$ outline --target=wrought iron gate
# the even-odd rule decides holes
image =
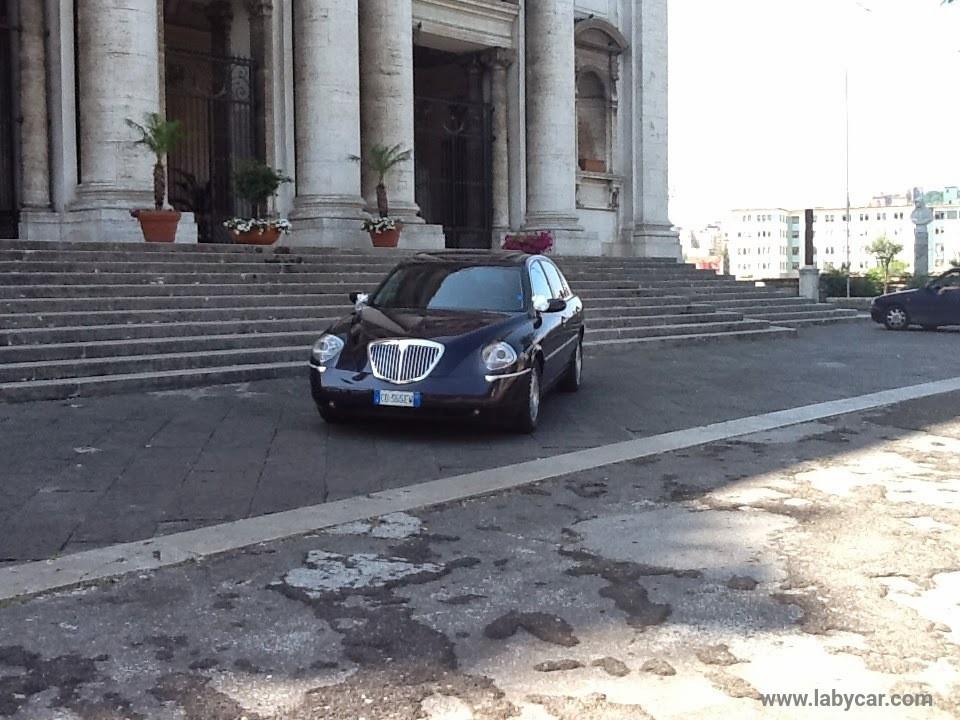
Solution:
[[[16,180],[16,170],[14,146],[15,138],[13,56],[13,36],[14,30],[8,14],[7,3],[0,0],[0,238],[16,238],[18,233],[18,206]]]
[[[249,216],[253,210],[234,196],[232,177],[240,161],[256,157],[253,87],[254,62],[246,58],[213,56],[184,50],[168,49],[166,53],[166,87],[167,117],[183,124],[185,136],[169,157],[170,202],[178,209],[195,213],[200,242],[230,243],[233,239],[222,226],[224,220],[236,215]]]
[[[427,223],[443,225],[448,248],[490,248],[492,229],[492,184],[491,180],[492,110],[489,104],[419,97],[416,101],[416,198]]]

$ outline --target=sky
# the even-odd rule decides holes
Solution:
[[[845,205],[845,125],[844,74],[849,69],[850,185],[853,204],[882,192],[904,192],[916,185],[928,190],[960,182],[960,6],[942,6],[939,0],[669,0],[670,124],[670,210],[673,223],[687,228],[720,219],[728,209],[751,207],[804,207]]]

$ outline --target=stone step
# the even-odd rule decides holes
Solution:
[[[739,299],[752,299],[756,301],[762,301],[768,298],[790,298],[795,300],[797,296],[782,291],[757,289],[753,290],[746,290],[733,286],[729,288],[699,288],[695,286],[685,290],[699,301],[717,303]]]
[[[74,252],[89,251],[105,251],[120,254],[129,252],[138,253],[181,254],[244,254],[258,256],[273,254],[294,254],[339,257],[349,256],[391,258],[403,258],[418,254],[419,251],[400,248],[328,248],[322,247],[277,245],[268,247],[237,244],[218,244],[214,243],[192,244],[128,243],[94,242],[70,242],[32,241],[1,239],[0,250],[24,250]]]
[[[698,334],[706,334],[752,330],[767,328],[770,324],[763,321],[731,321],[725,322],[665,325],[648,327],[625,327],[593,330],[588,327],[584,340],[594,341],[662,336]]]
[[[582,289],[572,288],[574,292],[586,302],[603,302],[614,300],[618,302],[633,299],[638,299],[650,302],[654,299],[677,301],[675,300],[689,301],[690,295],[675,293],[670,293],[658,290],[633,288],[634,289]]]
[[[214,264],[232,267],[237,265],[306,264],[312,266],[344,267],[353,270],[362,271],[374,268],[387,271],[401,261],[403,257],[382,257],[363,255],[315,255],[296,252],[284,253],[270,252],[261,254],[200,252],[194,253],[122,252],[102,250],[32,250],[24,251],[0,249],[0,262],[5,263],[20,261],[32,263],[101,263],[131,264],[144,263],[163,265],[167,267],[190,266],[196,264]]]
[[[147,372],[158,372],[241,365],[301,361],[305,368],[309,357],[309,346],[299,344],[291,347],[246,348],[197,352],[173,353],[64,360],[4,364],[0,366],[0,384],[4,383],[128,374]]]
[[[856,318],[859,314],[855,311],[846,311],[828,306],[824,307],[815,305],[806,310],[798,311],[784,311],[762,312],[743,312],[746,317],[766,320],[776,324],[782,324],[782,322],[803,320],[820,319],[826,320],[831,319],[837,319]]]
[[[329,287],[314,283],[300,282],[282,283],[264,282],[259,283],[197,284],[193,283],[179,284],[116,284],[54,285],[47,284],[6,286],[0,283],[0,299],[61,298],[94,298],[196,296],[257,295],[271,296],[291,294],[299,295],[312,294],[321,294],[339,297],[341,302],[354,290],[365,292],[373,288],[349,288],[337,285],[334,292],[330,292]]]
[[[144,355],[174,353],[203,352],[234,349],[287,347],[300,346],[308,349],[319,338],[321,330],[265,333],[219,334],[122,340],[26,345],[8,347],[0,346],[0,367],[5,363],[21,363]]]
[[[738,310],[757,309],[768,308],[772,309],[787,308],[807,308],[818,305],[814,301],[807,298],[794,297],[772,297],[760,298],[752,297],[744,299],[734,300],[728,299],[722,300],[719,304],[725,307]]]
[[[6,278],[8,273],[15,276],[26,273],[40,276],[63,273],[100,278],[103,274],[134,275],[197,275],[201,276],[226,274],[237,275],[280,275],[301,274],[308,275],[315,281],[329,282],[333,281],[377,284],[387,275],[389,268],[378,270],[346,271],[341,266],[316,263],[200,263],[173,265],[169,263],[83,262],[19,262],[0,262],[0,278]]]
[[[798,329],[806,327],[844,323],[857,322],[862,322],[870,319],[865,316],[853,315],[833,316],[826,315],[816,318],[794,319],[789,319],[777,321],[777,325]]]
[[[75,397],[151,391],[178,390],[186,388],[248,382],[282,377],[307,376],[306,363],[301,361],[227,366],[168,371],[153,371],[105,376],[52,380],[5,383],[0,384],[0,402],[24,402],[42,400],[57,400]]]
[[[289,307],[308,306],[318,308],[334,308],[336,312],[347,312],[352,306],[345,295],[338,294],[306,294],[302,295],[189,295],[169,297],[123,297],[57,298],[44,298],[13,300],[0,300],[0,314],[24,313],[92,312],[99,311],[141,311],[173,309],[268,307],[284,306]]]
[[[220,272],[216,273],[147,273],[140,275],[129,273],[37,273],[6,273],[1,276],[3,285],[84,285],[93,283],[100,284],[129,284],[132,279],[139,277],[144,284],[240,285],[274,284],[280,285],[309,283],[331,291],[343,291],[347,288],[355,289],[357,282],[339,282],[329,273],[302,272],[282,273],[271,272],[241,273]],[[379,275],[371,278],[368,284],[374,286],[383,278]]]
[[[181,308],[160,310],[55,312],[39,314],[16,313],[0,315],[0,331],[17,329],[79,327],[110,325],[155,324],[194,322],[225,322],[258,320],[313,319],[319,316],[330,316],[329,306],[320,308],[309,306],[256,306],[225,308]]]
[[[648,317],[666,315],[683,315],[695,313],[701,314],[716,313],[716,307],[702,304],[698,305],[685,302],[668,302],[656,304],[648,304],[642,299],[637,299],[635,305],[623,304],[590,306],[586,308],[587,322],[591,323],[595,318],[618,317]]]
[[[158,338],[173,338],[206,335],[290,332],[315,332],[319,335],[337,319],[333,317],[323,318],[273,320],[196,322],[147,324],[108,325],[73,327],[0,330],[0,346],[37,345],[51,343],[73,343]]]
[[[614,317],[594,317],[592,313],[588,321],[588,332],[592,332],[619,328],[625,332],[633,329],[660,326],[675,326],[692,324],[715,323],[739,323],[743,320],[743,316],[737,313],[715,312],[708,313],[697,313],[670,315],[656,315],[640,317],[623,315]]]
[[[600,354],[620,352],[634,352],[638,350],[680,346],[696,345],[706,343],[716,343],[795,338],[797,333],[795,329],[775,326],[758,329],[720,332],[711,332],[682,335],[590,341],[585,341],[584,346],[588,354]]]

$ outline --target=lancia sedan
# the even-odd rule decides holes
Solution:
[[[573,392],[582,386],[584,313],[581,299],[573,293],[559,268],[548,257],[518,253],[446,251],[420,254],[396,266],[370,296],[353,292],[354,312],[333,325],[313,346],[310,361],[311,392],[322,418],[333,423],[355,415],[375,415],[398,418],[463,416],[491,420],[521,432],[532,432],[539,422],[542,396],[553,387]]]
[[[913,325],[918,325],[928,330],[935,330],[941,326],[960,325],[960,269],[953,269],[933,279],[923,288],[891,293],[879,297],[874,300],[871,307],[871,316],[874,321],[883,324],[890,330],[904,330]]]

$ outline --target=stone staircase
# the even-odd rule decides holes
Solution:
[[[404,253],[393,251],[369,252],[295,248],[256,248],[244,246],[186,246],[35,243],[0,240],[0,401],[20,401],[146,390],[160,390],[303,374],[309,347],[334,319],[350,311],[349,291],[372,289]],[[684,344],[697,342],[786,336],[795,331],[785,326],[844,319],[847,312],[805,302],[782,292],[756,288],[667,261],[605,258],[561,258],[557,260],[588,307],[588,345],[593,349]]]

